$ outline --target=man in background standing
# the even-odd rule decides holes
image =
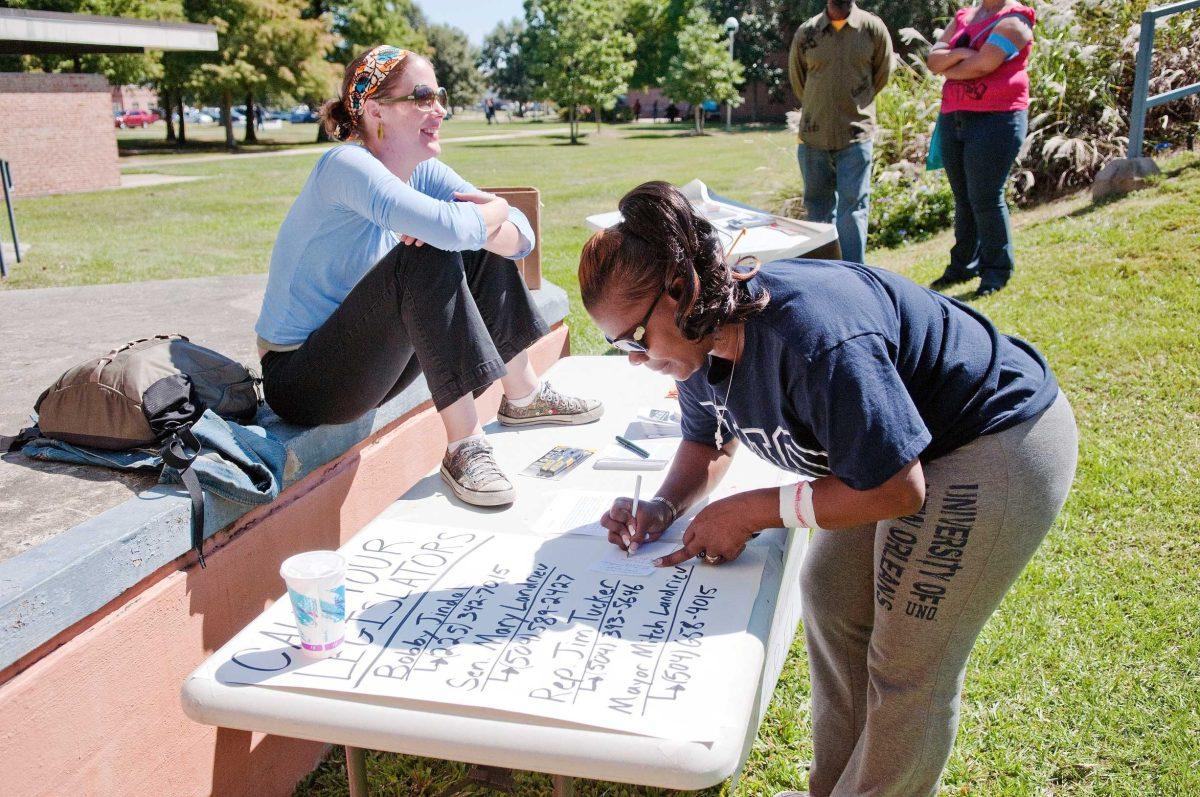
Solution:
[[[868,223],[872,151],[875,120],[874,99],[890,78],[893,56],[890,35],[884,23],[876,16],[857,7],[853,0],[827,0],[826,10],[803,23],[794,36],[789,55],[789,75],[794,92],[801,104],[798,159],[804,182],[804,202],[809,220],[828,223],[835,220],[844,261],[864,262]]]

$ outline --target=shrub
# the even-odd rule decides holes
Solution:
[[[906,162],[881,173],[874,183],[871,200],[868,245],[872,247],[893,247],[903,243],[924,239],[953,224],[954,198],[943,171],[927,172],[922,168],[913,171],[910,163]]]
[[[1088,186],[1106,162],[1126,155],[1140,16],[1148,0],[1028,0],[1038,12],[1035,47],[1029,65],[1031,100],[1029,134],[1016,161],[1009,197],[1020,205],[1045,200]],[[922,62],[932,39],[941,32],[902,28],[898,35],[911,52],[907,61],[898,61],[892,80],[876,100],[877,130],[874,158],[870,244],[887,246],[926,235],[953,222],[953,206],[944,176],[924,174],[923,167],[940,104],[941,78],[930,74]],[[1149,91],[1151,96],[1190,84],[1200,73],[1200,21],[1194,13],[1169,18],[1158,25]],[[1150,110],[1146,122],[1146,144],[1155,148],[1178,146],[1200,131],[1200,94]]]

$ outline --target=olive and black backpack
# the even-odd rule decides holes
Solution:
[[[243,365],[211,349],[192,343],[184,335],[170,334],[136,340],[68,369],[36,400],[37,426],[21,431],[18,442],[42,436],[79,446],[110,450],[157,448],[165,463],[179,470],[192,502],[192,541],[198,550],[203,532],[203,498],[198,478],[190,468],[201,448],[190,428],[208,408],[227,419],[245,424],[253,421],[260,403],[259,379]]]

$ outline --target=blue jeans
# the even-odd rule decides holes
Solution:
[[[804,182],[804,202],[808,220],[824,223],[833,223],[836,209],[836,225],[843,261],[864,263],[868,226],[871,166],[873,145],[870,140],[851,144],[841,150],[822,150],[799,143],[797,155]]]
[[[1005,112],[953,112],[943,115],[940,138],[942,159],[955,200],[955,240],[947,273],[962,277],[978,272],[982,275],[981,285],[1004,285],[1015,267],[1008,208],[1005,201],[1004,190],[1010,171],[1027,133],[1027,111]]]

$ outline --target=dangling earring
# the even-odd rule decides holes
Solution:
[[[382,140],[385,136],[384,129],[382,122],[377,123],[377,138]]]

